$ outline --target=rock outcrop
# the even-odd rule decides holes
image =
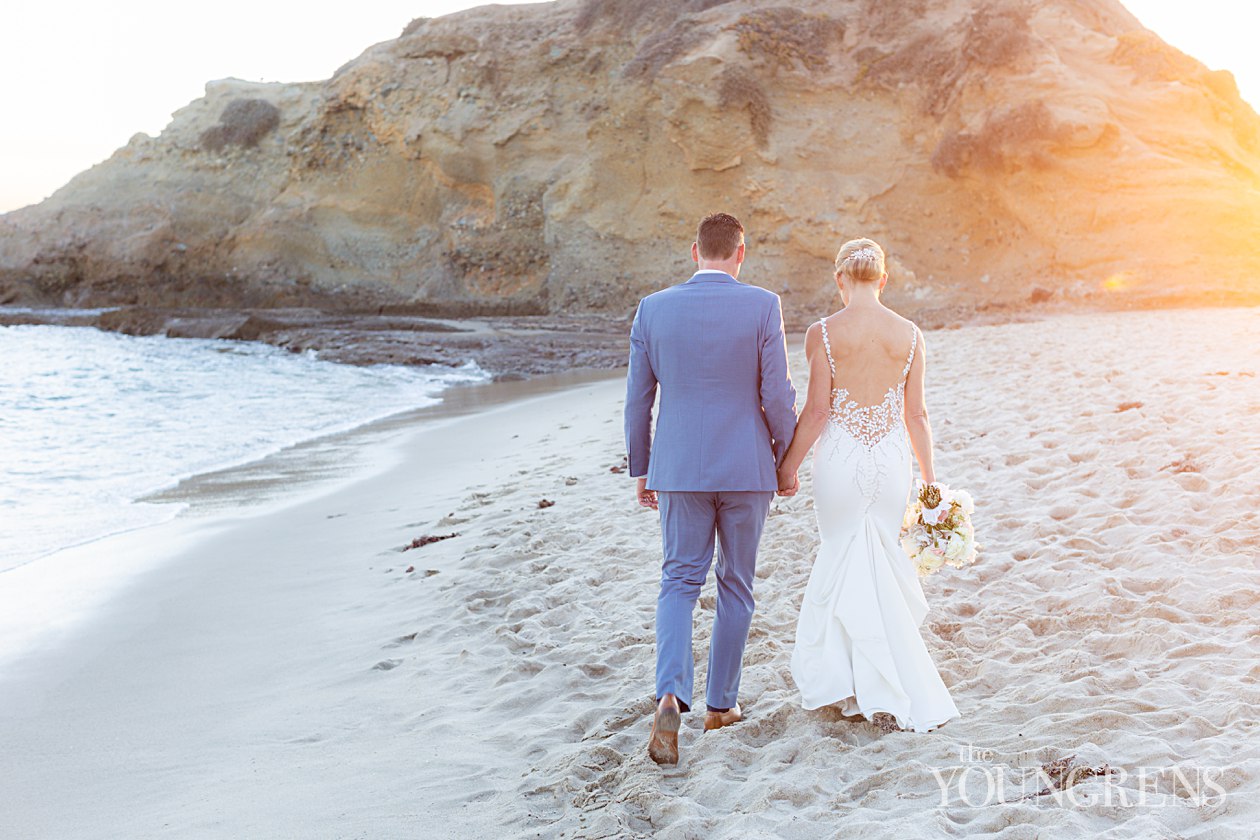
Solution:
[[[699,216],[718,208],[744,220],[750,246],[744,278],[783,293],[790,314],[834,305],[830,261],[843,239],[866,234],[884,243],[891,257],[889,299],[909,310],[1020,305],[1033,295],[1097,305],[1182,301],[1239,302],[1260,300],[1260,121],[1240,98],[1230,73],[1212,71],[1162,42],[1112,0],[832,0],[777,6],[742,0],[560,0],[526,6],[488,7],[409,24],[398,39],[375,45],[323,82],[298,84],[213,83],[156,138],[141,135],[42,203],[0,217],[0,302],[23,304],[276,307],[311,306],[431,315],[625,312],[641,294],[688,275],[688,246]]]

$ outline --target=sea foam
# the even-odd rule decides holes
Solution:
[[[0,327],[0,566],[0,572],[27,563],[67,546],[172,518],[181,506],[136,503],[143,495],[174,485],[182,478],[255,460],[297,442],[355,427],[384,416],[437,403],[441,392],[451,385],[489,379],[473,362],[457,368],[386,365],[352,366],[319,360],[313,352],[298,354],[255,342],[123,335],[82,327],[24,325]]]

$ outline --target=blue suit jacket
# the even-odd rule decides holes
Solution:
[[[792,438],[796,421],[796,392],[789,375],[780,298],[768,290],[741,283],[726,273],[699,273],[686,282],[649,295],[640,302],[631,329],[625,417],[625,432],[631,477],[647,476],[649,489],[661,491],[776,491],[776,470]],[[654,442],[651,434],[652,411],[659,385],[661,395]]]

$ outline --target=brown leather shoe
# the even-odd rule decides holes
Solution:
[[[681,713],[677,698],[671,694],[666,694],[659,700],[652,727],[648,747],[649,756],[658,764],[677,764],[679,759],[678,746],[678,734],[681,723]]]
[[[706,716],[704,724],[704,730],[707,731],[718,729],[724,726],[730,725],[743,719],[742,712],[737,702],[733,707],[724,712],[718,712],[710,711],[706,712]]]

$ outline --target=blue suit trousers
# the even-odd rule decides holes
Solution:
[[[704,492],[658,491],[664,555],[656,616],[657,665],[656,670],[656,697],[674,693],[684,711],[690,710],[694,683],[692,632],[694,607],[714,559],[717,543],[716,588],[716,609],[709,651],[706,696],[708,710],[726,710],[736,705],[742,670],[742,658],[754,608],[753,590],[757,549],[774,493],[769,491],[722,491]]]

